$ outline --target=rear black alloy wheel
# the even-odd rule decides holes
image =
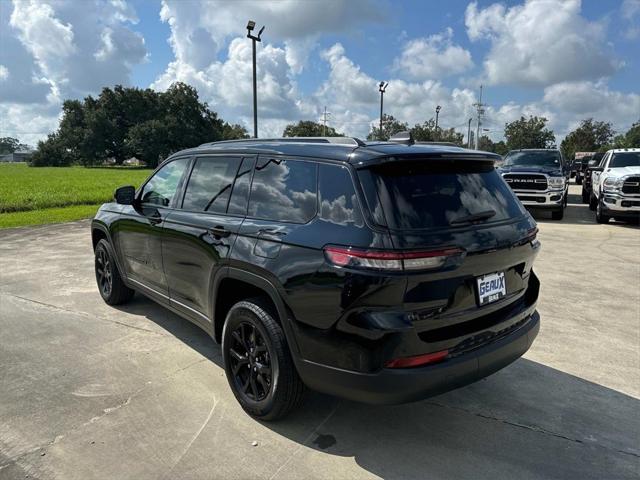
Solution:
[[[231,334],[231,344],[229,348],[229,358],[235,384],[238,391],[247,396],[250,400],[258,402],[263,400],[270,394],[272,383],[271,357],[265,341],[262,335],[255,325],[243,321]]]
[[[261,420],[275,420],[285,416],[302,402],[304,391],[304,385],[298,374],[281,324],[276,320],[278,316],[271,305],[261,297],[241,301],[232,306],[226,317],[222,335],[222,351],[227,379],[236,399],[247,413]]]

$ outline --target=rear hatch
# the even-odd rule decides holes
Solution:
[[[447,259],[432,269],[418,264],[413,268],[405,262],[407,285],[404,295],[404,309],[409,315],[421,341],[429,345],[406,345],[406,355],[427,351],[465,349],[477,346],[477,336],[501,332],[521,320],[513,314],[537,300],[537,279],[534,291],[525,299],[531,275],[531,266],[538,249],[535,237],[535,223],[493,166],[493,159],[450,159],[408,158],[371,165],[358,171],[372,221],[388,230],[394,248],[403,252],[442,252]]]

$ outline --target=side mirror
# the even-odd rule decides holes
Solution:
[[[114,198],[117,204],[128,205],[133,205],[135,198],[135,187],[131,186],[123,186],[116,189],[114,193]]]

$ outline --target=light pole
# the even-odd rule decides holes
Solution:
[[[264,26],[260,29],[257,36],[252,35],[252,31],[254,30],[255,26],[255,22],[250,20],[247,25],[247,37],[252,40],[253,62],[253,103],[254,125],[254,138],[258,138],[257,113],[257,84],[256,61],[256,41],[259,42],[261,41],[261,35],[265,28]]]
[[[438,129],[438,125],[439,113],[441,109],[441,105],[437,105],[435,110],[436,114],[435,125],[435,135],[437,138],[435,139],[439,139]]]
[[[388,85],[388,82],[381,81],[379,85],[380,99],[380,120],[379,135],[379,139],[382,140],[383,124],[383,97],[386,89]]]
[[[467,148],[471,149],[471,140],[470,136],[471,130],[471,123],[473,119],[471,118],[469,118],[468,122],[468,126],[467,143]]]

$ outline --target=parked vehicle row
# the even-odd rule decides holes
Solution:
[[[96,281],[107,304],[124,303],[138,291],[205,329],[214,340],[221,343],[226,375],[236,399],[249,414],[262,419],[280,418],[300,403],[305,387],[359,401],[381,404],[414,401],[471,383],[508,365],[527,351],[540,329],[536,305],[540,284],[531,266],[539,250],[536,224],[493,166],[498,155],[443,145],[418,145],[405,132],[389,142],[364,142],[351,138],[247,140],[212,143],[177,153],[166,160],[136,192],[132,186],[116,189],[115,202],[102,205],[92,223]],[[533,155],[544,160],[524,186],[534,185],[534,193],[559,212],[566,202],[566,188],[559,151]],[[512,177],[522,162],[529,166],[532,153],[510,157]]]

